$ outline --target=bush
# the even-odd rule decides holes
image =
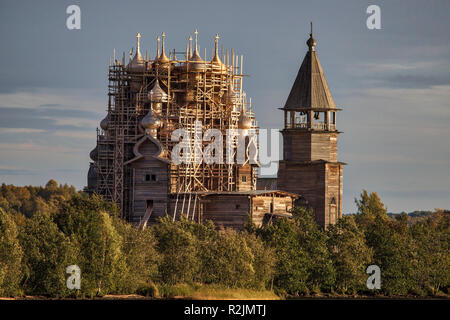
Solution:
[[[139,286],[136,290],[135,292],[140,295],[148,297],[156,298],[159,297],[159,290],[158,288],[153,281],[149,281],[147,284]]]

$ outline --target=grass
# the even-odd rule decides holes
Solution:
[[[177,298],[201,300],[274,300],[278,300],[281,298],[272,291],[266,290],[240,289],[241,288],[228,288],[215,285],[196,285],[180,284],[171,286],[167,285],[159,286],[160,298]]]

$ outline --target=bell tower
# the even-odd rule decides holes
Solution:
[[[327,83],[315,49],[316,41],[313,36],[312,23],[310,37],[307,41],[308,51],[305,56],[284,107],[279,109],[284,111],[283,147],[283,160],[279,162],[278,179],[278,189],[296,193],[304,197],[314,210],[316,222],[326,229],[331,224],[335,224],[342,215],[343,175],[343,163],[337,160],[337,141],[339,132],[336,127],[336,116],[338,111],[343,110],[336,107]]]

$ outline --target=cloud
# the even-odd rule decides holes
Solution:
[[[450,85],[450,62],[444,60],[422,61],[415,61],[411,60],[398,62],[398,61],[383,63],[366,63],[356,64],[348,69],[350,73],[362,79],[373,87],[400,88],[430,88],[434,86],[445,85]]]
[[[33,88],[32,90],[3,93],[0,93],[0,107],[11,108],[43,110],[50,109],[54,111],[58,110],[62,110],[66,112],[70,110],[79,111],[85,111],[99,115],[103,114],[106,108],[104,100],[105,92],[97,90],[83,89],[61,89],[39,88]]]
[[[96,133],[94,132],[89,132],[71,131],[58,130],[53,132],[53,135],[59,137],[63,137],[81,139],[86,139],[91,141],[89,142],[94,142],[96,138]]]
[[[76,153],[80,151],[73,148],[60,145],[46,145],[29,142],[27,143],[0,143],[0,149],[2,154],[8,152],[21,152],[30,153],[31,157],[32,154],[39,155],[44,155],[48,156],[49,155],[62,154],[67,155],[65,154]],[[29,159],[32,160],[32,157]]]
[[[387,77],[385,80],[386,84],[390,84],[395,87],[404,88],[430,88],[434,86],[445,85],[450,85],[450,74],[446,75],[428,75],[430,76],[415,74],[401,74],[390,77]]]
[[[13,133],[11,134],[24,133],[40,133],[47,132],[47,131],[42,129],[24,128],[0,128],[0,134],[6,134]]]
[[[4,169],[0,168],[0,177],[5,176],[25,176],[36,175],[37,173],[30,170],[20,169]]]

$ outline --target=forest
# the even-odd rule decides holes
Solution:
[[[304,208],[293,208],[292,219],[278,219],[269,225],[258,228],[249,222],[243,232],[216,228],[212,223],[198,224],[183,217],[176,222],[167,216],[155,224],[141,230],[119,218],[117,207],[96,195],[90,196],[71,187],[51,180],[43,187],[1,185],[0,190],[0,297],[90,298],[114,295],[135,294],[153,298],[166,298],[189,295],[189,291],[203,287],[269,292],[280,298],[327,296],[392,296],[435,296],[448,297],[450,281],[449,225],[450,211],[437,209],[430,214],[412,219],[406,214],[390,215],[376,192],[363,191],[355,201],[358,209],[356,214],[344,215],[337,224],[324,231],[315,223],[312,212]],[[366,285],[367,275],[366,269],[371,264],[381,268],[381,289],[369,290]],[[69,290],[66,284],[68,276],[66,269],[71,264],[81,268],[81,289]]]

